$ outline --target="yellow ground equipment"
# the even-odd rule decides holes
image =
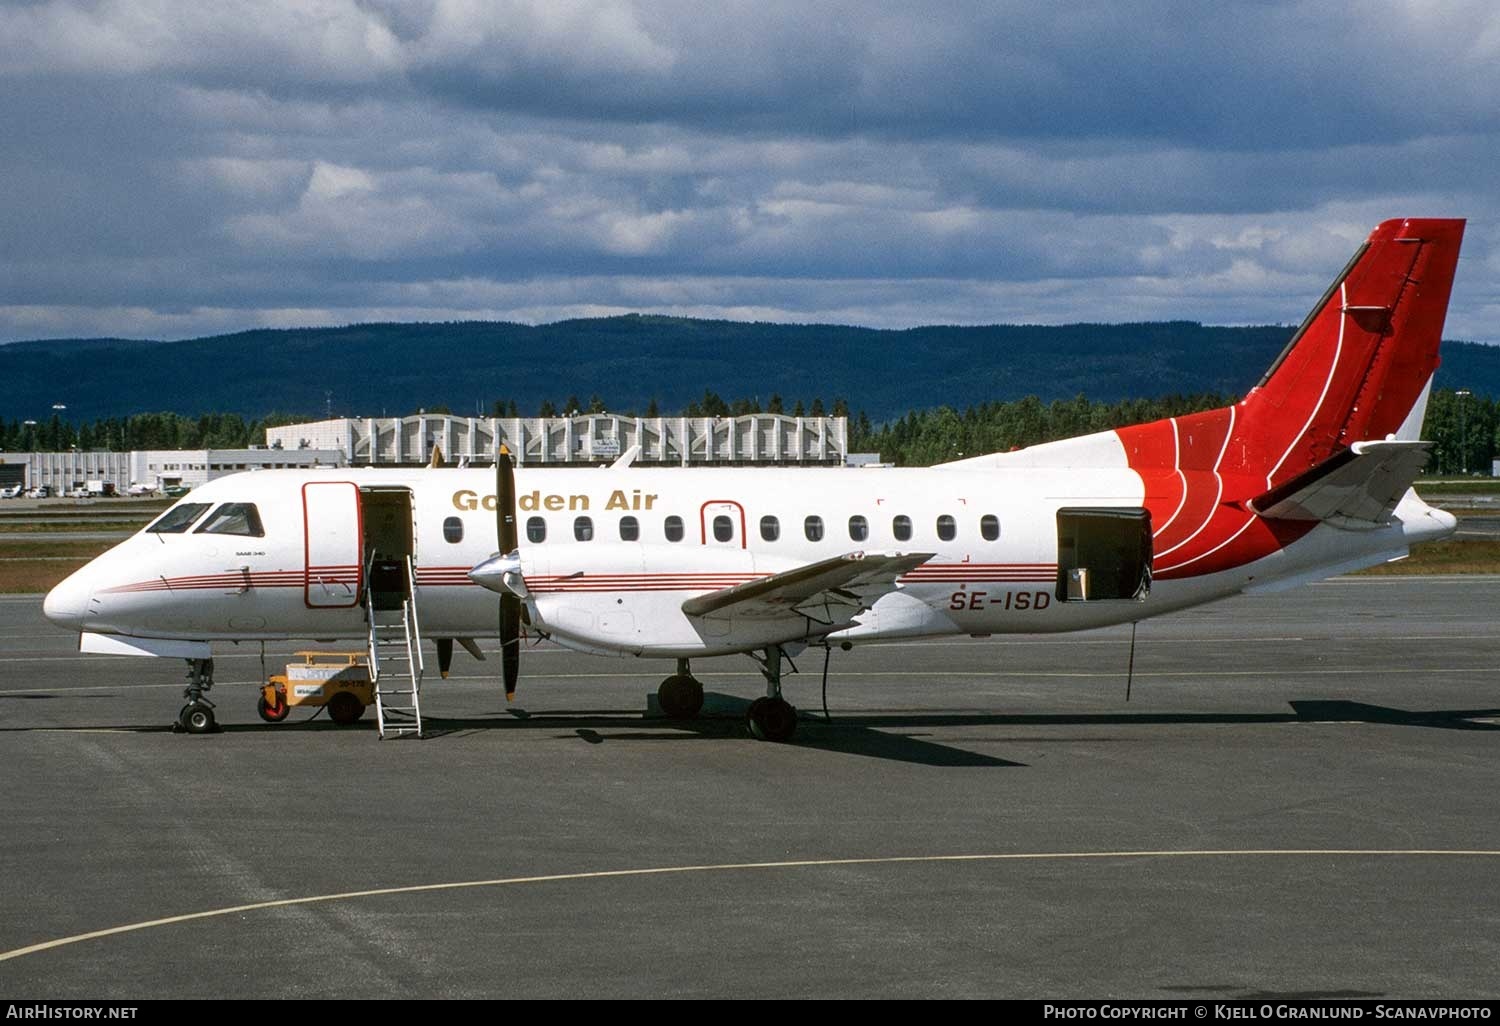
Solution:
[[[302,651],[297,653],[305,662],[287,664],[285,675],[273,675],[263,688],[257,704],[259,715],[268,722],[277,723],[286,718],[292,706],[308,705],[313,706],[326,705],[330,719],[344,726],[356,722],[374,700],[373,686],[363,652]]]

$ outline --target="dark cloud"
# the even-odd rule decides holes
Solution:
[[[0,339],[98,333],[173,337],[257,325],[451,317],[543,319],[627,310],[872,324],[1189,317],[1217,323],[1295,321],[1374,222],[1404,213],[1471,217],[1449,334],[1500,341],[1499,199],[1488,184],[1500,154],[1500,17],[1483,4],[1038,4],[741,4],[320,0],[207,6],[174,0],[48,1],[0,7],[0,246]]]

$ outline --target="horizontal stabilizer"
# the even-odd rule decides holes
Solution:
[[[869,553],[857,552],[827,559],[688,599],[681,606],[688,616],[702,617],[712,615],[754,619],[807,618],[824,625],[846,624],[880,597],[897,589],[896,579],[931,558],[933,553]]]
[[[1304,521],[1321,521],[1353,529],[1368,529],[1388,523],[1393,510],[1427,462],[1431,442],[1386,440],[1357,442],[1292,479],[1252,500],[1251,507],[1262,518]]]

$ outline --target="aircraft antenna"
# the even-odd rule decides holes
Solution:
[[[1130,701],[1133,678],[1133,670],[1135,653],[1137,621],[1132,621],[1131,626],[1131,637],[1129,651],[1129,657],[1127,673],[1127,681],[1126,702]]]

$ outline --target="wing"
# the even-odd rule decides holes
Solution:
[[[1367,529],[1383,526],[1426,462],[1431,443],[1388,440],[1357,442],[1304,473],[1254,499],[1250,506],[1259,516],[1270,519],[1315,520],[1350,529]]]
[[[766,620],[787,619],[802,625],[808,620],[830,628],[845,626],[884,595],[897,589],[896,579],[932,557],[932,553],[870,553],[856,552],[813,563],[685,600],[681,607],[688,616]]]

